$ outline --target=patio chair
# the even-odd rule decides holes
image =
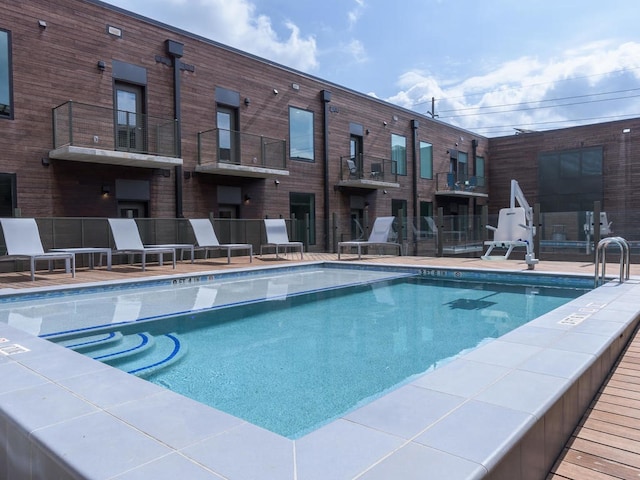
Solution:
[[[67,273],[71,272],[73,278],[75,275],[75,254],[66,252],[45,252],[41,241],[37,224],[34,218],[1,218],[0,222],[3,231],[7,253],[1,260],[18,259],[29,260],[30,264],[31,281],[35,281],[35,271],[36,261],[41,260],[45,260],[49,261],[49,268],[51,271],[51,262],[54,260],[65,260],[65,269]]]
[[[349,170],[349,174],[350,178],[359,178],[358,169],[354,160],[352,159],[347,159],[346,163]]]
[[[108,219],[109,224],[115,245],[114,254],[140,254],[142,259],[142,271],[146,270],[146,259],[147,255],[157,255],[159,265],[163,266],[163,255],[166,253],[172,254],[173,268],[176,269],[176,249],[171,247],[147,246],[143,245],[135,220],[130,218],[119,218],[117,219]]]
[[[517,247],[525,247],[528,253],[533,253],[532,239],[533,235],[526,223],[526,216],[524,208],[520,207],[504,208],[499,211],[498,225],[497,228],[486,224],[486,228],[494,231],[493,240],[485,241],[483,244],[489,247],[485,254],[480,257],[484,260],[507,260],[513,249]],[[501,248],[506,249],[505,254],[500,256],[490,256],[494,248]]]
[[[260,256],[262,256],[264,247],[275,248],[275,254],[278,259],[279,248],[284,248],[285,252],[289,249],[295,250],[299,248],[302,260],[303,258],[303,250],[304,246],[302,242],[292,241],[289,240],[286,224],[284,219],[264,219],[265,230],[267,239],[265,244],[261,245],[260,250]]]
[[[394,215],[389,217],[378,217],[375,221],[368,240],[364,241],[346,241],[338,243],[338,260],[341,256],[341,252],[343,248],[357,248],[358,259],[361,259],[362,247],[379,246],[377,247],[392,246],[398,249],[398,255],[402,256],[401,245],[399,244],[388,240],[392,233],[392,224],[395,219]]]
[[[220,244],[217,237],[211,221],[205,218],[206,219],[189,219],[192,228],[196,239],[196,250],[204,250],[204,259],[208,258],[209,252],[213,250],[226,250],[228,264],[230,263],[231,251],[236,250],[248,250],[250,257],[250,262],[252,262],[253,248],[252,244],[242,244],[238,243],[228,244]]]

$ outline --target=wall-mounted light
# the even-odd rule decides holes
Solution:
[[[388,194],[387,190],[383,190],[383,194],[385,195]]]
[[[367,128],[365,132],[367,136],[368,135],[370,134],[370,130],[368,129]]]
[[[278,91],[275,87],[273,90],[274,95],[278,95],[279,92]]]
[[[187,170],[186,169],[183,173],[184,180],[185,179],[190,179],[192,176],[192,172]]]
[[[42,20],[39,20],[38,23],[39,27],[44,30],[45,29],[47,28],[47,24],[46,21]]]
[[[41,160],[42,165],[46,167],[48,167],[50,164],[50,159],[47,157],[42,157]]]
[[[111,189],[109,184],[102,184],[101,188],[101,192],[103,196],[106,196],[110,194]]]
[[[280,183],[280,182],[277,178],[276,180],[275,178],[274,183],[276,186],[277,187]]]
[[[386,127],[388,125],[386,121],[383,121],[383,126]]]
[[[298,91],[300,90],[300,88],[299,84],[295,83],[292,83],[291,86],[293,90]]]
[[[244,197],[244,204],[246,205],[250,204],[251,198],[248,194],[245,194]]]
[[[631,132],[631,129],[629,128],[624,128],[622,132],[623,134],[627,134]]]
[[[245,96],[244,101],[245,106],[249,106],[251,102],[250,98]]]
[[[104,72],[106,68],[106,63],[103,61],[101,60],[97,62],[97,67],[99,71]]]

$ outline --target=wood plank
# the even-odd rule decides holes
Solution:
[[[620,388],[613,386],[609,383],[602,389],[602,393],[608,395],[615,396],[623,398],[631,399],[640,401],[640,388],[636,389],[637,390]]]
[[[584,422],[583,427],[589,429],[617,436],[632,441],[640,442],[640,429],[618,424],[608,422],[597,419],[590,415]],[[578,432],[577,436],[581,436]]]
[[[571,478],[582,479],[601,478],[605,479],[614,478],[618,479],[622,478],[637,479],[639,474],[638,470],[619,463],[610,461],[602,458],[574,450],[570,449],[565,454],[563,458],[563,465],[559,465],[555,472],[566,476],[572,475]]]
[[[593,419],[597,421],[602,421],[614,425],[620,425],[635,429],[640,429],[640,419],[635,419],[600,410],[591,410],[581,424],[582,425],[586,424],[589,419]]]
[[[640,473],[640,455],[610,446],[580,438],[575,438],[571,443],[570,448],[591,455],[600,457],[604,459],[625,465],[637,469]]]

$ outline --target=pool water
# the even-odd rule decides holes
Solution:
[[[584,293],[582,289],[537,287],[437,280],[409,277],[295,296],[271,295],[270,300],[233,307],[185,314],[124,329],[125,333],[135,330],[156,335],[168,334],[178,340],[186,353],[173,365],[146,376],[148,380],[286,437],[297,438],[430,370],[555,308]],[[110,364],[128,370],[127,362],[117,359]]]

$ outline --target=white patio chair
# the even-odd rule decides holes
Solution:
[[[231,251],[236,250],[248,250],[250,257],[250,262],[252,262],[253,248],[252,244],[231,243],[233,244],[220,244],[210,219],[188,219],[191,225],[196,239],[196,250],[204,250],[205,254],[205,259],[208,258],[208,253],[213,250],[221,250],[226,251],[227,257],[227,263],[230,263]]]
[[[163,266],[163,255],[166,253],[172,254],[173,268],[176,269],[176,249],[169,247],[145,246],[142,242],[137,225],[134,219],[124,218],[122,219],[108,219],[109,224],[115,245],[114,254],[140,254],[142,258],[142,271],[146,270],[146,259],[147,255],[157,255],[159,265]]]
[[[398,255],[402,255],[401,244],[388,240],[392,233],[392,224],[395,219],[394,215],[389,217],[378,217],[375,221],[368,240],[364,241],[346,241],[338,243],[338,260],[341,256],[341,252],[343,248],[357,248],[358,259],[361,259],[362,247],[379,246],[379,247],[390,246],[398,249]]]
[[[278,257],[279,249],[283,247],[285,252],[289,249],[295,250],[300,249],[301,259],[303,259],[303,250],[304,246],[302,242],[292,241],[289,240],[286,224],[284,219],[264,219],[265,230],[267,239],[265,244],[261,245],[260,250],[260,255],[262,256],[264,247],[275,248],[276,259]]]

